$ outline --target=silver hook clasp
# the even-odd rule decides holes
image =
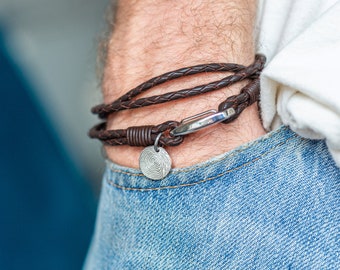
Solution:
[[[178,127],[174,128],[170,133],[171,136],[179,136],[189,134],[208,127],[215,124],[222,122],[228,119],[236,113],[234,109],[235,108],[228,108],[227,110],[219,112],[215,110],[209,110],[190,117],[183,119]]]

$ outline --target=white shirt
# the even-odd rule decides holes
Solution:
[[[272,130],[282,124],[289,125],[292,130],[304,137],[314,139],[325,139],[330,152],[336,162],[340,167],[340,1],[336,0],[259,0],[257,27],[257,51],[267,56],[267,63],[261,78],[261,104],[263,124],[267,130]]]

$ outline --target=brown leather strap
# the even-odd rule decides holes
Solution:
[[[89,135],[92,138],[96,138],[100,140],[107,145],[119,145],[142,146],[147,146],[153,144],[158,134],[163,133],[163,135],[159,141],[160,146],[176,146],[183,142],[183,136],[179,136],[173,137],[169,135],[170,130],[178,126],[180,122],[172,121],[168,121],[156,126],[136,126],[130,127],[126,129],[110,130],[106,130],[106,122],[101,123],[95,126],[90,130]]]
[[[122,110],[143,107],[188,97],[220,89],[245,79],[251,80],[246,86],[242,88],[240,94],[229,97],[219,105],[218,110],[223,111],[233,107],[235,114],[223,123],[229,123],[237,118],[244,109],[259,100],[260,84],[259,76],[264,66],[265,58],[263,55],[256,55],[255,61],[252,65],[245,67],[241,65],[233,64],[215,63],[184,68],[170,72],[164,74],[153,78],[131,90],[111,104],[102,104],[92,108],[92,112],[99,115],[100,118],[105,118],[110,114]],[[128,129],[106,130],[106,122],[97,125],[92,128],[89,133],[89,137],[100,139],[104,144],[113,145],[147,146],[153,144],[158,134],[162,133],[159,143],[162,146],[175,146],[181,144],[184,138],[183,136],[171,136],[169,132],[181,123],[174,121],[168,121],[155,126],[141,126],[129,127]],[[132,99],[138,95],[155,86],[174,79],[203,72],[216,72],[221,71],[235,72],[234,74],[226,77],[221,80],[198,86],[188,89],[184,89],[174,92],[133,100]]]
[[[163,74],[150,80],[149,82],[144,83],[137,87],[129,91],[129,92],[110,104],[102,104],[92,108],[92,112],[99,115],[100,118],[106,118],[111,113],[123,110],[148,106],[168,102],[174,100],[185,98],[217,90],[228,86],[239,81],[249,78],[255,78],[259,76],[258,72],[262,70],[265,62],[265,57],[262,55],[257,55],[254,63],[247,67],[235,64],[208,64],[205,70],[203,65],[186,68]],[[205,72],[216,72],[218,71],[232,71],[237,73],[226,77],[221,80],[212,82],[208,84],[202,85],[187,89],[183,89],[178,91],[166,93],[161,95],[154,96],[133,100],[132,98],[156,85],[158,85],[167,81],[184,76]]]

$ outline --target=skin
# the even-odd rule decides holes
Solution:
[[[256,9],[256,1],[246,0],[227,0],[223,1],[203,0],[193,1],[147,0],[139,1],[126,0],[117,2],[116,18],[114,24],[114,30],[108,41],[102,85],[105,103],[111,102],[132,88],[150,78],[172,70],[187,66],[212,62],[234,62],[239,64],[248,65],[254,61],[254,41],[253,32]],[[237,120],[227,125],[219,124],[212,127],[187,136],[180,146],[166,148],[172,159],[174,167],[184,167],[207,160],[212,157],[224,153],[265,134],[260,119],[257,105],[254,104],[243,112]],[[179,120],[210,109],[216,109],[219,103],[231,95],[238,94],[241,88],[247,82],[241,82],[218,91],[186,99],[138,109],[119,112],[109,117],[108,122],[108,129],[114,129],[125,128],[136,125],[158,124],[168,120]],[[153,95],[195,86],[225,77],[227,74],[214,74],[194,75],[161,85],[146,93],[146,95]],[[106,147],[108,158],[120,165],[137,168],[140,153],[143,148],[127,146]]]

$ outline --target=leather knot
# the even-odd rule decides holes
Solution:
[[[248,106],[252,104],[257,101],[258,101],[260,92],[260,80],[258,79],[254,79],[253,82],[245,86],[241,91],[241,93],[245,93],[248,97]]]
[[[152,137],[152,132],[153,126],[135,126],[127,128],[126,134],[127,142],[127,143],[132,146],[146,146],[151,145],[155,142],[154,141]]]

